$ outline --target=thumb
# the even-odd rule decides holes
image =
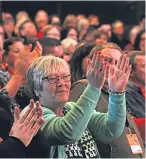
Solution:
[[[20,118],[20,109],[17,107],[15,107],[14,112],[14,121],[17,122]]]

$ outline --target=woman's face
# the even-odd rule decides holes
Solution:
[[[39,97],[41,104],[48,107],[49,108],[54,110],[55,111],[58,107],[63,105],[68,101],[69,95],[71,84],[70,79],[70,75],[69,78],[66,80],[64,77],[68,75],[69,75],[69,73],[65,71],[62,71],[62,72],[50,75],[49,76],[48,78],[49,80],[45,79],[43,82],[43,91],[39,92]],[[55,78],[58,78],[58,81],[55,83],[50,83],[49,81],[51,78],[51,80]]]
[[[78,37],[77,32],[76,30],[72,28],[72,30],[71,28],[67,35],[67,38],[71,38],[76,41],[78,41],[77,35]]]
[[[53,28],[48,31],[46,36],[57,40],[60,40],[60,33],[58,29],[54,27],[55,28]]]
[[[139,47],[141,51],[145,51],[145,41],[146,33],[145,32],[141,35]]]

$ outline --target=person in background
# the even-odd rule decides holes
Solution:
[[[61,25],[61,21],[59,15],[54,14],[50,16],[49,19],[50,20],[49,24],[60,26]]]
[[[60,32],[60,27],[56,25],[49,25],[51,24],[47,25],[42,29],[43,35],[45,37],[54,38],[52,39],[60,40],[61,37]]]
[[[133,26],[130,30],[129,35],[129,39],[130,43],[129,44],[125,46],[124,50],[134,50],[134,46],[136,37],[137,35],[140,31],[140,27],[138,26]]]
[[[77,29],[79,33],[79,34],[78,37],[79,35],[79,40],[82,40],[83,37],[86,33],[89,26],[89,24],[88,19],[83,18],[85,19],[80,19],[80,20],[77,24]]]
[[[97,15],[92,15],[92,14],[88,16],[89,25],[92,26],[99,26],[100,25],[99,18]]]
[[[42,37],[44,38],[39,39],[39,41],[43,48],[42,56],[51,55],[58,57],[63,58],[63,49],[61,45],[61,42],[58,40],[47,37]]]
[[[70,63],[70,61],[73,55],[75,50],[75,46],[77,45],[77,42],[74,40],[70,38],[67,38],[63,40],[62,39],[61,43],[63,50],[63,58],[66,62]]]
[[[103,31],[98,29],[99,30],[96,30],[94,31],[92,37],[93,35],[93,42],[96,44],[103,44],[108,42],[109,41],[108,34],[107,33]]]
[[[35,18],[35,23],[37,27],[37,31],[38,31],[37,37],[40,38],[43,36],[42,31],[42,30],[49,22],[49,18],[48,13],[44,10],[40,10],[36,13]]]
[[[100,27],[100,29],[104,31],[105,32],[107,32],[109,40],[110,41],[112,34],[112,29],[110,24],[102,24]]]
[[[69,28],[63,28],[61,31],[61,40],[62,40],[66,38],[71,38],[76,41],[78,41],[78,32],[76,28],[72,27],[67,27]]]
[[[132,69],[129,80],[130,81],[126,88],[126,106],[128,111],[133,117],[133,118],[137,125],[139,129],[141,136],[145,142],[145,125],[146,121],[145,112],[145,102],[146,98],[145,87],[145,60],[146,56],[144,51],[129,51],[127,53],[130,59],[130,64],[132,65]]]
[[[24,43],[23,45],[24,40],[22,38],[18,37],[13,37],[12,39],[5,41],[4,46],[4,55],[3,53],[4,60],[8,65],[8,71],[12,76],[14,73],[14,71],[15,67],[14,69],[16,59],[18,55],[24,48]]]
[[[63,24],[63,28],[73,27],[76,28],[77,24],[77,20],[75,15],[71,14],[68,14],[65,18]]]
[[[5,12],[7,13],[3,13],[2,19],[3,27],[5,31],[4,39],[5,38],[6,39],[10,39],[14,36],[15,36],[14,30],[15,24],[15,22],[13,16],[9,13]]]
[[[90,52],[95,45],[94,43],[90,42],[84,42],[84,44],[76,49],[74,53],[70,62],[71,74],[72,74],[71,79],[71,83],[73,83],[84,78],[85,78],[87,70],[88,60],[89,59],[88,56],[90,53]]]
[[[30,20],[31,22],[31,19],[26,11],[19,11],[16,15],[16,22],[14,31],[17,36],[20,36],[19,32],[19,28],[22,23],[27,20]]]
[[[22,21],[24,22],[20,24],[22,25],[19,26],[19,35],[21,36],[25,36],[27,38],[34,39],[32,40],[37,40],[37,30],[35,25],[32,21],[28,20],[24,20],[26,21]]]
[[[143,30],[139,32],[136,37],[134,45],[134,50],[138,50],[145,51],[145,39],[146,35],[145,30]]]
[[[127,109],[131,115],[137,118],[144,118],[145,116],[145,97],[146,99],[145,90],[145,52],[143,51],[128,51],[127,53],[130,59],[130,64],[132,65],[132,69],[129,80],[130,80],[131,85],[127,85],[126,97],[127,99]]]
[[[113,22],[112,27],[112,33],[111,42],[115,43],[119,46],[120,46],[121,49],[125,49],[124,48],[128,43],[128,41],[125,36],[124,31],[124,23],[122,21],[118,20],[117,20]]]

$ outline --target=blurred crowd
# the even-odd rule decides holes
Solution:
[[[68,14],[62,22],[59,15],[55,14],[50,15],[44,10],[39,10],[36,14],[33,20],[26,11],[19,11],[15,17],[9,12],[2,12],[2,24],[0,24],[0,125],[0,157],[15,158],[15,157],[58,158],[73,158],[77,157],[84,158],[142,158],[144,154],[145,142],[145,101],[146,97],[145,88],[145,15],[142,15],[138,24],[131,26],[129,30],[125,30],[125,24],[121,20],[117,19],[111,24],[100,24],[100,17],[92,14],[87,17],[83,14]],[[135,140],[137,140],[136,145],[138,150],[132,149],[132,139],[126,134],[136,134]],[[86,145],[86,138],[91,140]]]

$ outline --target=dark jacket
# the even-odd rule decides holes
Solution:
[[[4,157],[9,158],[16,157],[25,158],[23,157],[34,158],[44,158],[48,156],[49,150],[46,143],[43,132],[40,129],[39,131],[35,137],[32,140],[28,147],[25,147],[23,143],[18,139],[14,137],[9,137],[9,133],[11,129],[14,120],[10,109],[9,102],[7,95],[2,93],[4,92],[0,92],[0,138],[4,139],[3,140],[0,144],[0,157]]]
[[[126,90],[126,104],[128,112],[133,116],[137,118],[145,118],[145,99],[140,89],[141,88],[139,88],[136,86],[132,84],[128,84],[130,85],[127,85]]]

